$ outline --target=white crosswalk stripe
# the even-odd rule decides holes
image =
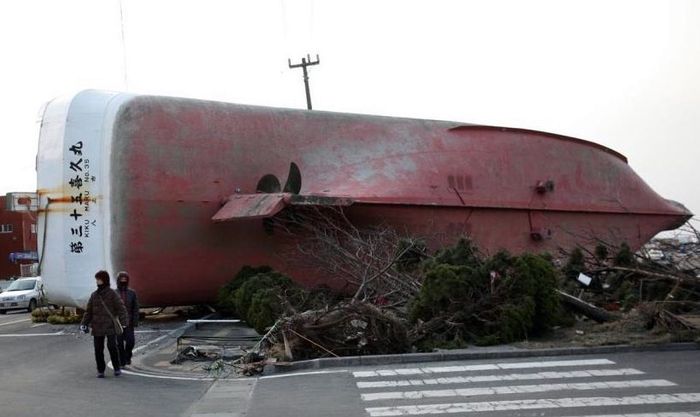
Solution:
[[[432,414],[468,413],[497,411],[545,409],[593,407],[632,405],[700,403],[700,393],[682,393],[678,394],[666,394],[640,395],[621,397],[596,397],[535,399],[485,402],[457,403],[417,405],[386,407],[374,407],[366,409],[371,417]]]
[[[658,413],[625,413],[600,415],[590,414],[586,417],[700,417],[700,411],[686,411],[668,413],[669,404],[691,404],[700,403],[700,392],[673,393],[671,389],[679,386],[675,383],[666,379],[638,378],[645,372],[631,368],[610,368],[616,363],[607,359],[584,359],[580,360],[568,360],[503,362],[467,365],[383,369],[353,372],[363,402],[367,405],[378,405],[364,409],[370,417],[461,413],[465,414],[517,410],[544,410],[538,414],[545,415],[547,410],[569,408],[580,409],[602,407],[647,406],[657,406]],[[435,399],[474,397],[472,402],[455,402],[435,403]],[[591,392],[598,390],[604,392],[603,396],[588,395],[577,397],[576,392]],[[418,387],[438,387],[449,384],[443,389],[414,389]],[[549,394],[561,391],[562,398]],[[620,396],[611,395],[616,390],[620,390]],[[561,380],[580,379],[577,381],[555,381]],[[625,388],[637,390],[624,392]],[[587,367],[583,369],[564,369]]]
[[[360,381],[356,383],[358,388],[362,389],[371,388],[382,388],[408,386],[441,385],[446,384],[462,384],[486,382],[516,381],[546,379],[588,378],[593,377],[621,376],[640,375],[645,373],[629,367],[624,369],[581,370],[562,372],[544,372],[517,374],[509,374],[501,375],[497,374],[468,376],[460,377],[447,377],[427,379],[393,380],[367,381]]]
[[[700,417],[700,411],[695,412],[677,412],[669,413],[671,412],[651,413],[623,414],[616,414],[596,415],[592,415],[580,416],[583,417]]]
[[[433,390],[417,391],[389,392],[367,393],[361,395],[364,401],[388,400],[401,399],[414,399],[444,397],[465,397],[485,395],[495,395],[533,393],[538,393],[570,390],[577,391],[603,389],[644,388],[649,387],[665,387],[677,385],[672,382],[662,379],[660,380],[642,380],[622,381],[594,382],[590,383],[521,385],[472,388],[460,389]]]
[[[352,374],[357,378],[384,376],[411,375],[442,373],[498,370],[540,368],[579,366],[610,365],[615,363],[606,359],[592,359],[590,360],[575,360],[553,361],[523,362],[512,362],[472,365],[417,368],[399,369],[389,369],[373,371],[359,371]]]

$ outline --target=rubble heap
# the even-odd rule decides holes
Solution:
[[[267,267],[246,267],[220,292],[219,303],[221,307],[240,316],[264,335],[254,354],[286,361],[323,357],[396,353],[515,342],[551,334],[551,330],[573,326],[588,318],[599,323],[598,327],[587,327],[587,331],[621,334],[621,330],[673,334],[673,340],[695,340],[700,334],[700,272],[687,255],[683,255],[685,262],[666,262],[644,250],[635,255],[625,243],[617,247],[601,242],[591,253],[581,247],[554,259],[549,255],[524,254],[515,256],[503,251],[486,257],[466,238],[431,255],[419,238],[403,237],[388,229],[358,230],[338,214],[312,222],[295,216],[293,226],[313,224],[303,231],[310,237],[300,251],[318,257],[320,266],[329,272],[342,275],[348,283],[345,293],[338,294],[326,289],[306,290],[295,285],[291,279]],[[685,243],[682,250],[689,254],[700,253],[696,239],[693,248]],[[624,339],[614,338],[600,343],[625,343]]]

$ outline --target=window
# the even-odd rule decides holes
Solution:
[[[18,291],[22,291],[31,290],[35,288],[37,281],[36,279],[20,279],[13,282],[8,286],[6,290],[7,292]]]
[[[12,225],[13,224],[3,224],[1,225],[0,226],[0,233],[12,233],[13,230]]]
[[[36,234],[37,233],[36,230],[37,230],[36,228],[36,224],[31,224],[31,232],[32,234]]]

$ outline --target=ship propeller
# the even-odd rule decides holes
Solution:
[[[281,192],[295,194],[299,194],[302,184],[301,174],[297,165],[293,162],[291,162],[287,179],[283,189],[279,180],[274,174],[266,174],[260,179],[256,187],[256,191],[259,193],[279,193]]]
[[[302,184],[301,174],[299,169],[297,165],[293,162],[291,162],[287,179],[283,191],[295,194],[299,194]]]
[[[277,176],[268,173],[259,179],[255,194],[241,194],[239,189],[225,200],[222,206],[212,218],[213,222],[223,222],[239,220],[263,219],[263,225],[267,233],[272,233],[272,224],[269,219],[288,206],[346,207],[353,204],[353,200],[346,197],[314,194],[300,195],[302,180],[300,169],[295,163],[291,162],[286,181],[283,188]]]

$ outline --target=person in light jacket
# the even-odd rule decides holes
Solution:
[[[127,320],[124,324],[124,331],[122,335],[118,336],[117,340],[122,368],[127,365],[131,365],[132,352],[135,344],[134,328],[138,326],[139,316],[139,305],[136,293],[133,289],[129,288],[130,275],[125,271],[122,271],[117,274],[117,292],[126,308],[127,314]]]
[[[117,345],[117,330],[112,317],[118,318],[121,323],[127,323],[127,316],[125,307],[119,295],[110,288],[110,277],[107,271],[100,270],[95,275],[97,290],[92,293],[89,299],[85,313],[81,322],[81,330],[87,332],[88,325],[91,328],[93,339],[98,378],[104,378],[106,365],[104,355],[105,338],[107,341],[107,347],[114,370],[114,376],[121,376],[121,362]]]

